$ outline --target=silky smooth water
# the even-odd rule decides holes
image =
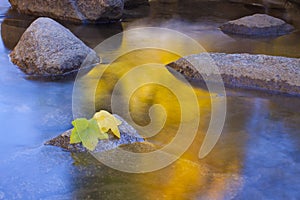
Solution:
[[[196,139],[186,153],[175,163],[159,171],[143,174],[128,174],[111,169],[103,165],[90,155],[66,152],[59,148],[42,145],[48,140],[71,128],[72,114],[72,95],[73,81],[47,82],[30,80],[15,66],[10,61],[8,55],[26,28],[34,18],[18,14],[13,11],[8,11],[9,5],[6,1],[0,1],[1,26],[0,57],[1,74],[0,79],[0,199],[216,199],[300,199],[300,122],[300,98],[270,95],[258,92],[239,90],[227,90],[227,113],[225,126],[220,139],[211,153],[202,160],[197,157],[210,117],[211,101],[208,97],[208,92],[196,86],[192,87],[200,106],[201,119]],[[152,26],[172,28],[187,34],[195,39],[209,52],[243,52],[300,57],[300,35],[299,30],[281,37],[264,39],[236,37],[223,34],[217,27],[227,20],[259,12],[266,12],[283,18],[299,28],[299,12],[296,8],[282,9],[270,9],[238,3],[203,1],[196,1],[197,6],[189,1],[152,1],[150,9],[146,7],[130,11],[140,18],[128,17],[123,22],[111,25],[79,25],[62,22],[88,45],[94,47],[107,38],[122,31],[135,27]],[[174,95],[166,88],[150,84],[136,91],[130,101],[130,112],[137,124],[145,125],[149,122],[149,109],[154,103],[163,105],[168,115],[165,127],[155,136],[148,139],[158,146],[165,146],[173,138],[180,122],[180,107]],[[148,50],[132,52],[120,58],[106,70],[96,92],[96,108],[110,110],[110,99],[113,86],[122,75],[135,66],[143,63],[154,62],[166,63],[176,60],[178,56],[158,50]],[[121,81],[122,89],[118,95],[120,99],[124,98],[129,89],[137,81],[150,76],[155,80],[174,80],[173,75],[163,67],[157,71],[146,70],[143,74],[137,74],[135,79]],[[126,38],[122,38],[110,52],[126,47]],[[92,80],[96,72],[105,68],[101,66],[87,74]],[[187,87],[183,82],[175,81],[179,88],[183,90]],[[186,109],[192,109],[188,99],[185,100]]]

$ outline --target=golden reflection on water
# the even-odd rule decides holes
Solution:
[[[154,105],[162,105],[167,116],[165,125],[161,131],[153,138],[159,142],[165,144],[176,134],[176,130],[181,122],[188,123],[196,120],[199,111],[203,116],[209,114],[210,108],[210,97],[208,92],[191,86],[178,79],[168,71],[166,67],[162,66],[153,68],[150,63],[159,63],[164,65],[179,58],[177,55],[161,50],[149,49],[132,52],[122,56],[109,66],[98,67],[104,70],[101,80],[99,81],[95,96],[96,110],[105,109],[111,110],[111,95],[117,84],[120,88],[117,93],[118,103],[121,104],[120,109],[124,108],[123,112],[129,109],[131,117],[139,125],[144,126],[150,123],[149,112],[150,108]],[[163,113],[158,110],[154,109],[153,114],[155,120],[159,119],[163,120]],[[194,103],[191,94],[195,96],[197,101]],[[139,87],[135,86],[139,84],[145,82],[145,84]],[[129,99],[128,103],[123,99]],[[201,122],[204,123],[204,116]],[[175,88],[175,91],[171,89],[171,87]],[[123,114],[117,110],[121,115]]]
[[[231,197],[234,197],[237,191],[242,184],[242,180],[236,175],[228,174],[215,173],[207,166],[203,164],[200,164],[183,159],[180,159],[172,165],[166,168],[159,171],[143,175],[137,175],[136,179],[139,179],[141,186],[141,190],[145,193],[146,199],[165,199],[169,200],[174,199],[182,200],[189,199],[197,199],[201,196],[201,199],[231,199]]]
[[[120,85],[116,95],[120,105],[120,109],[124,108],[120,115],[128,109],[133,120],[137,124],[141,126],[145,126],[150,123],[149,110],[154,104],[160,104],[167,115],[165,123],[162,129],[155,135],[147,139],[155,144],[159,147],[163,147],[172,141],[176,134],[179,126],[182,121],[182,117],[186,120],[182,123],[195,123],[195,118],[200,111],[201,116],[196,138],[190,148],[182,155],[180,159],[171,165],[161,170],[141,175],[135,175],[141,184],[139,189],[144,192],[148,199],[185,199],[196,198],[197,195],[204,196],[210,199],[223,199],[229,195],[234,196],[235,191],[240,187],[241,181],[238,175],[239,170],[240,157],[233,156],[239,148],[231,149],[231,155],[223,157],[214,157],[208,156],[203,160],[199,160],[197,156],[205,134],[210,118],[210,112],[211,100],[208,92],[202,89],[193,87],[178,79],[163,66],[155,68],[152,68],[150,63],[159,63],[164,65],[178,59],[180,56],[162,50],[150,49],[145,49],[131,52],[122,56],[110,65],[99,65],[86,75],[92,79],[97,77],[97,74],[102,73],[102,76],[98,83],[95,95],[95,106],[97,110],[104,109],[111,110],[111,97],[116,85]],[[192,90],[196,97],[199,107],[195,106],[188,96],[180,96],[184,99],[178,99],[174,93],[164,85],[156,84],[162,80],[176,86],[178,92],[185,94],[187,90]],[[138,88],[134,91],[130,91],[137,83],[147,79],[151,79],[153,83],[146,84]],[[160,111],[155,109],[152,113],[155,119],[159,121],[164,120]],[[182,108],[189,111],[188,116],[182,116]],[[130,76],[132,69],[145,65],[141,70],[134,71]],[[214,163],[218,163],[216,167],[221,167],[225,170],[218,170],[214,171]],[[128,98],[128,94],[130,94],[128,106],[123,100]],[[195,131],[191,129],[185,131],[188,138],[189,132]],[[153,189],[158,193],[154,194]],[[88,90],[88,86],[84,88]]]

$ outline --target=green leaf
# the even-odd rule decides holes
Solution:
[[[87,129],[87,128],[89,125],[89,121],[87,119],[83,118],[79,118],[75,120],[72,122],[72,125],[76,128],[78,132],[80,132],[86,129]]]
[[[100,133],[99,137],[98,137],[100,140],[109,139],[109,135],[106,133]]]
[[[107,139],[109,138],[108,134],[103,132],[100,130],[96,119],[92,119],[91,118],[90,123],[94,129],[93,131],[97,132],[98,134],[98,139],[103,140],[103,139]]]
[[[83,146],[89,150],[93,151],[96,147],[98,143],[98,139],[100,139],[104,138],[105,139],[109,137],[107,135],[107,137],[100,132],[97,122],[95,119],[88,120],[83,118],[81,118],[73,121],[72,123],[74,126],[74,128],[71,135],[70,142],[70,143],[73,142],[77,143],[82,142]]]
[[[84,118],[79,118],[73,121],[72,123],[74,127],[71,133],[70,140],[70,144],[74,144],[82,142],[82,145],[89,150],[93,151],[96,147],[98,143],[98,140],[109,139],[108,131],[111,130],[112,133],[119,138],[120,138],[120,133],[118,127],[122,122],[113,116],[113,115],[106,111],[102,110],[94,115],[94,119],[88,120]]]
[[[70,144],[74,144],[82,142],[81,141],[81,140],[79,136],[76,128],[74,127],[71,133],[70,140]]]

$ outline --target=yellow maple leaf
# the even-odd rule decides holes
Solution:
[[[104,110],[102,110],[96,113],[95,114],[93,118],[97,120],[98,125],[101,132],[106,133],[110,130],[111,130],[113,134],[119,138],[120,138],[120,133],[118,127],[122,122],[115,117],[111,114],[108,112]]]

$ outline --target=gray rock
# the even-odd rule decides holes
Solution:
[[[64,20],[80,22],[92,22],[112,20],[116,20],[121,18],[123,10],[124,4],[124,0],[88,0],[90,1],[82,0],[61,0],[57,1],[49,0],[9,0],[13,8],[17,9],[19,12],[32,15],[39,16],[49,17],[57,19]]]
[[[251,16],[247,16],[236,20],[230,21],[222,25],[220,28],[223,32],[227,33],[243,35],[254,36],[277,36],[287,34],[291,32],[294,28],[293,27],[282,20],[265,14],[255,14]]]
[[[10,55],[11,60],[14,64],[18,65],[20,69],[29,75],[40,76],[56,76],[76,73],[79,67],[84,63],[88,66],[90,66],[99,62],[99,58],[96,53],[75,36],[67,29],[50,18],[39,18],[34,21],[24,33],[16,46]]]
[[[145,151],[145,149],[150,149],[148,148],[152,146],[145,143],[145,141],[132,126],[127,123],[124,119],[117,115],[113,115],[117,118],[122,121],[122,123],[119,127],[121,138],[119,139],[114,136],[111,134],[109,134],[109,139],[107,140],[99,140],[99,142],[95,150],[94,149],[94,153],[97,153],[112,150],[118,147],[123,145],[134,144],[133,148],[134,147],[137,147],[132,151]],[[84,152],[87,150],[81,145],[83,144],[70,144],[70,137],[72,129],[65,132],[59,136],[47,142],[46,141],[46,145],[51,145],[60,147],[69,151],[76,152]],[[147,145],[140,145],[136,143],[142,143]],[[132,149],[132,147],[127,147],[124,149]]]
[[[210,56],[212,60],[217,67],[223,79],[225,86],[232,87],[254,89],[262,90],[279,93],[294,95],[300,95],[300,59],[275,56],[260,55],[240,54],[211,53],[207,54],[203,54],[194,55],[188,56],[168,65],[170,67],[190,78],[197,80],[203,83],[204,79],[200,74],[201,73],[207,79],[213,82],[216,72],[212,70],[207,69],[207,56]],[[194,63],[198,63],[196,67]],[[197,67],[200,73],[196,70]]]

